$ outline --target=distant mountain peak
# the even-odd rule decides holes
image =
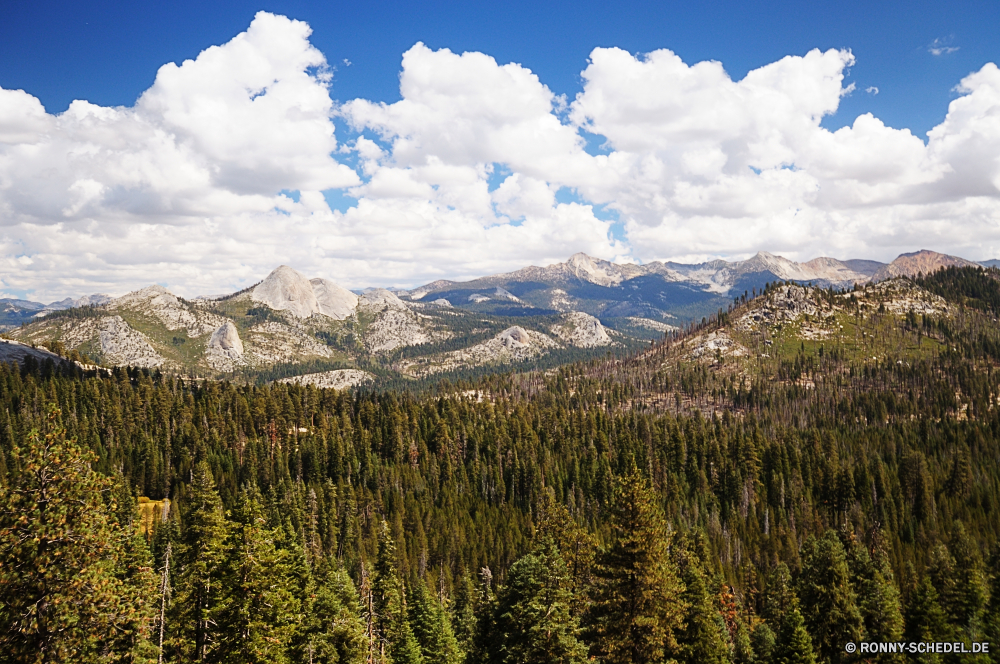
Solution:
[[[929,274],[943,267],[957,267],[978,266],[978,264],[960,257],[945,254],[923,249],[918,251],[902,254],[889,264],[879,269],[872,277],[872,281],[879,281],[901,276],[915,276],[920,273]]]

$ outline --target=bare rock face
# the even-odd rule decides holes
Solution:
[[[263,303],[276,311],[287,311],[298,318],[306,318],[316,313],[322,312],[311,282],[303,275],[290,267],[282,265],[273,271],[253,291],[250,298],[254,301]]]
[[[339,390],[374,381],[374,376],[367,372],[355,369],[342,369],[278,379],[279,383],[303,385],[310,385],[320,388],[326,388]]]
[[[388,289],[376,288],[366,292],[359,298],[358,305],[360,307],[379,310],[384,309],[389,309],[408,310],[404,302]]]
[[[209,342],[209,348],[216,349],[230,355],[241,356],[244,351],[243,345],[238,333],[236,326],[232,322],[228,320],[214,332]]]
[[[320,278],[315,278],[310,280],[321,313],[336,320],[344,320],[352,314],[357,307],[359,299],[357,295],[331,281]]]
[[[141,333],[133,329],[119,316],[110,316],[101,319],[99,337],[102,353],[106,364],[121,365],[152,368],[164,365],[164,358],[157,353]]]
[[[590,348],[608,345],[613,342],[598,318],[582,312],[572,312],[565,315],[561,324],[552,327],[552,332],[563,341],[573,346],[584,348]]]
[[[115,309],[119,308],[130,309],[159,320],[169,330],[185,329],[190,337],[194,338],[213,332],[225,319],[209,312],[200,311],[183,302],[163,287],[156,284],[130,293],[110,301],[109,306]]]
[[[233,371],[237,366],[245,364],[243,356],[244,352],[244,347],[236,327],[231,321],[228,320],[215,331],[210,338],[206,351],[206,360],[212,368],[222,371]]]
[[[531,338],[526,330],[519,326],[513,326],[500,333],[497,338],[501,341],[504,346],[508,348],[522,348],[531,345]]]

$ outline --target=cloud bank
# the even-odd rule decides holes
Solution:
[[[668,49],[637,56],[615,48],[595,48],[581,76],[582,88],[572,100],[555,94],[528,69],[478,53],[459,54],[418,44],[403,54],[398,103],[358,99],[338,105],[331,100],[332,76],[323,55],[309,43],[309,25],[261,11],[246,32],[179,65],[165,64],[133,107],[107,108],[76,100],[63,114],[51,115],[27,91],[0,90],[0,291],[47,299],[98,291],[117,293],[158,281],[188,296],[246,286],[280,263],[351,286],[416,284],[439,278],[462,278],[560,260],[577,251],[617,260],[733,258],[765,250],[804,260],[820,255],[890,259],[902,251],[928,247],[980,260],[1000,255],[1000,72],[992,62],[961,80],[945,120],[923,139],[867,114],[832,133],[820,125],[854,89],[843,80],[854,59],[849,51],[828,50],[786,57],[733,81],[719,62],[686,63]],[[331,210],[327,200],[348,200],[352,205]]]

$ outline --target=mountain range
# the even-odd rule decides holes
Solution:
[[[280,266],[255,286],[229,295],[187,300],[154,285],[116,298],[101,294],[46,304],[20,300],[0,300],[0,311],[10,339],[110,365],[154,367],[197,375],[255,375],[275,379],[313,376],[302,380],[319,384],[363,383],[385,374],[411,379],[527,362],[555,363],[603,354],[608,347],[636,348],[683,324],[726,309],[736,298],[759,291],[768,283],[783,281],[839,289],[956,266],[981,265],[958,257],[924,250],[900,256],[889,264],[873,261],[818,258],[801,264],[763,251],[750,259],[734,262],[617,264],[578,253],[565,262],[483,277],[468,282],[438,281],[407,291],[372,288],[355,293],[323,278],[310,279],[288,266]],[[0,360],[17,350],[9,343],[0,348]]]

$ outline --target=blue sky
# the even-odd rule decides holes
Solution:
[[[96,292],[120,293],[163,280],[179,294],[218,293],[252,284],[280,263],[349,286],[414,286],[437,279],[462,279],[564,260],[577,252],[620,262],[738,260],[763,250],[800,261],[822,256],[886,260],[924,247],[980,261],[1000,256],[1000,33],[1000,1],[943,3],[811,2],[353,2],[63,2],[10,0],[0,5],[0,293],[50,300]]]
[[[616,46],[634,53],[668,47],[690,64],[703,60],[720,60],[733,78],[790,54],[803,54],[812,48],[848,48],[857,56],[849,78],[858,88],[823,125],[833,128],[850,124],[857,115],[870,111],[894,128],[908,127],[920,136],[943,119],[958,80],[988,62],[1000,60],[1000,4],[994,0],[943,2],[631,2],[623,4],[589,0],[569,2],[258,2],[67,2],[7,0],[0,10],[0,87],[24,89],[40,99],[50,112],[61,112],[75,98],[103,105],[130,105],[151,84],[160,65],[196,57],[205,47],[226,42],[244,29],[261,9],[309,22],[314,31],[312,41],[337,68],[332,94],[335,99],[363,98],[391,102],[399,99],[398,78],[401,54],[420,40],[431,47],[488,52],[500,62],[517,62],[534,71],[554,92],[572,97],[580,90],[579,76],[594,46]],[[877,86],[878,95],[863,92]],[[930,53],[935,43],[941,54]]]

